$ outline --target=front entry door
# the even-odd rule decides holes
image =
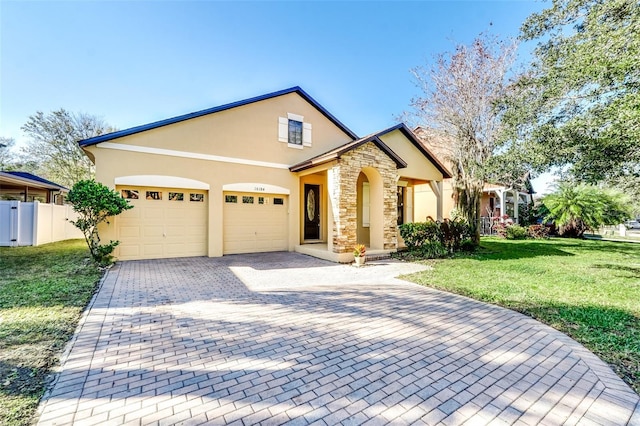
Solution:
[[[318,185],[304,184],[304,240],[320,240],[320,186]]]

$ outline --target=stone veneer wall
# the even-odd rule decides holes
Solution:
[[[352,251],[354,246],[357,242],[357,180],[360,172],[366,167],[375,168],[380,174],[383,184],[383,239],[384,249],[397,249],[397,188],[398,174],[395,162],[390,158],[373,143],[369,142],[357,148],[342,155],[335,166],[330,169],[328,175],[328,188],[334,215],[333,232],[333,253],[346,253]]]

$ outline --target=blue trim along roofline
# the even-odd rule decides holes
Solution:
[[[89,146],[153,129],[187,120],[246,105],[257,102],[292,93],[296,93],[312,105],[343,132],[353,139],[358,139],[358,136],[337,119],[302,89],[298,85],[290,88],[251,98],[219,106],[178,116],[171,118],[118,131],[78,141],[79,145],[83,147]]]
[[[0,178],[4,176],[8,178],[16,178],[27,183],[34,183],[34,186],[42,186],[48,189],[55,189],[68,191],[69,189],[63,186],[36,175],[27,172],[17,171],[0,171]]]

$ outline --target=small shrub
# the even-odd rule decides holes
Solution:
[[[471,231],[469,226],[465,220],[461,219],[454,219],[450,220],[445,220],[440,224],[441,234],[440,242],[445,246],[450,253],[461,250],[462,241],[466,239],[471,239]]]
[[[445,246],[441,242],[437,241],[428,241],[420,247],[420,253],[422,257],[431,259],[440,258],[444,257],[450,253]]]
[[[68,194],[67,199],[79,216],[77,220],[70,222],[82,231],[94,262],[103,266],[110,264],[112,260],[111,254],[120,241],[112,241],[107,244],[100,244],[101,240],[98,231],[98,225],[103,222],[107,222],[109,217],[115,216],[132,207],[127,200],[122,198],[118,192],[109,188],[104,185],[93,180],[84,180],[76,183]]]
[[[462,241],[460,248],[461,250],[467,252],[472,252],[476,250],[478,246],[474,243],[472,239],[468,238],[467,238]]]
[[[527,229],[527,234],[529,238],[537,239],[541,239],[548,238],[549,236],[549,227],[543,225],[537,224],[539,225],[530,225]]]
[[[527,229],[517,224],[514,224],[507,227],[506,228],[506,238],[512,240],[519,240],[526,239],[527,237]]]
[[[427,241],[439,240],[439,228],[438,223],[430,219],[426,222],[407,223],[400,225],[400,233],[407,247],[411,251],[415,251]]]
[[[507,236],[506,230],[507,226],[505,223],[502,223],[498,222],[500,223],[496,223],[493,225],[493,229],[496,235],[497,236],[501,238],[506,238]]]

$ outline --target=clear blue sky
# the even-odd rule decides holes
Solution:
[[[419,92],[412,81],[409,69],[432,59],[436,54],[452,50],[455,43],[467,43],[480,33],[487,30],[501,37],[515,37],[525,17],[544,8],[545,3],[530,1],[294,2],[140,1],[0,1],[0,136],[12,137],[22,144],[25,138],[20,128],[35,111],[47,112],[60,108],[97,115],[113,126],[122,129],[294,86],[300,86],[356,133],[363,135],[392,125]]]

